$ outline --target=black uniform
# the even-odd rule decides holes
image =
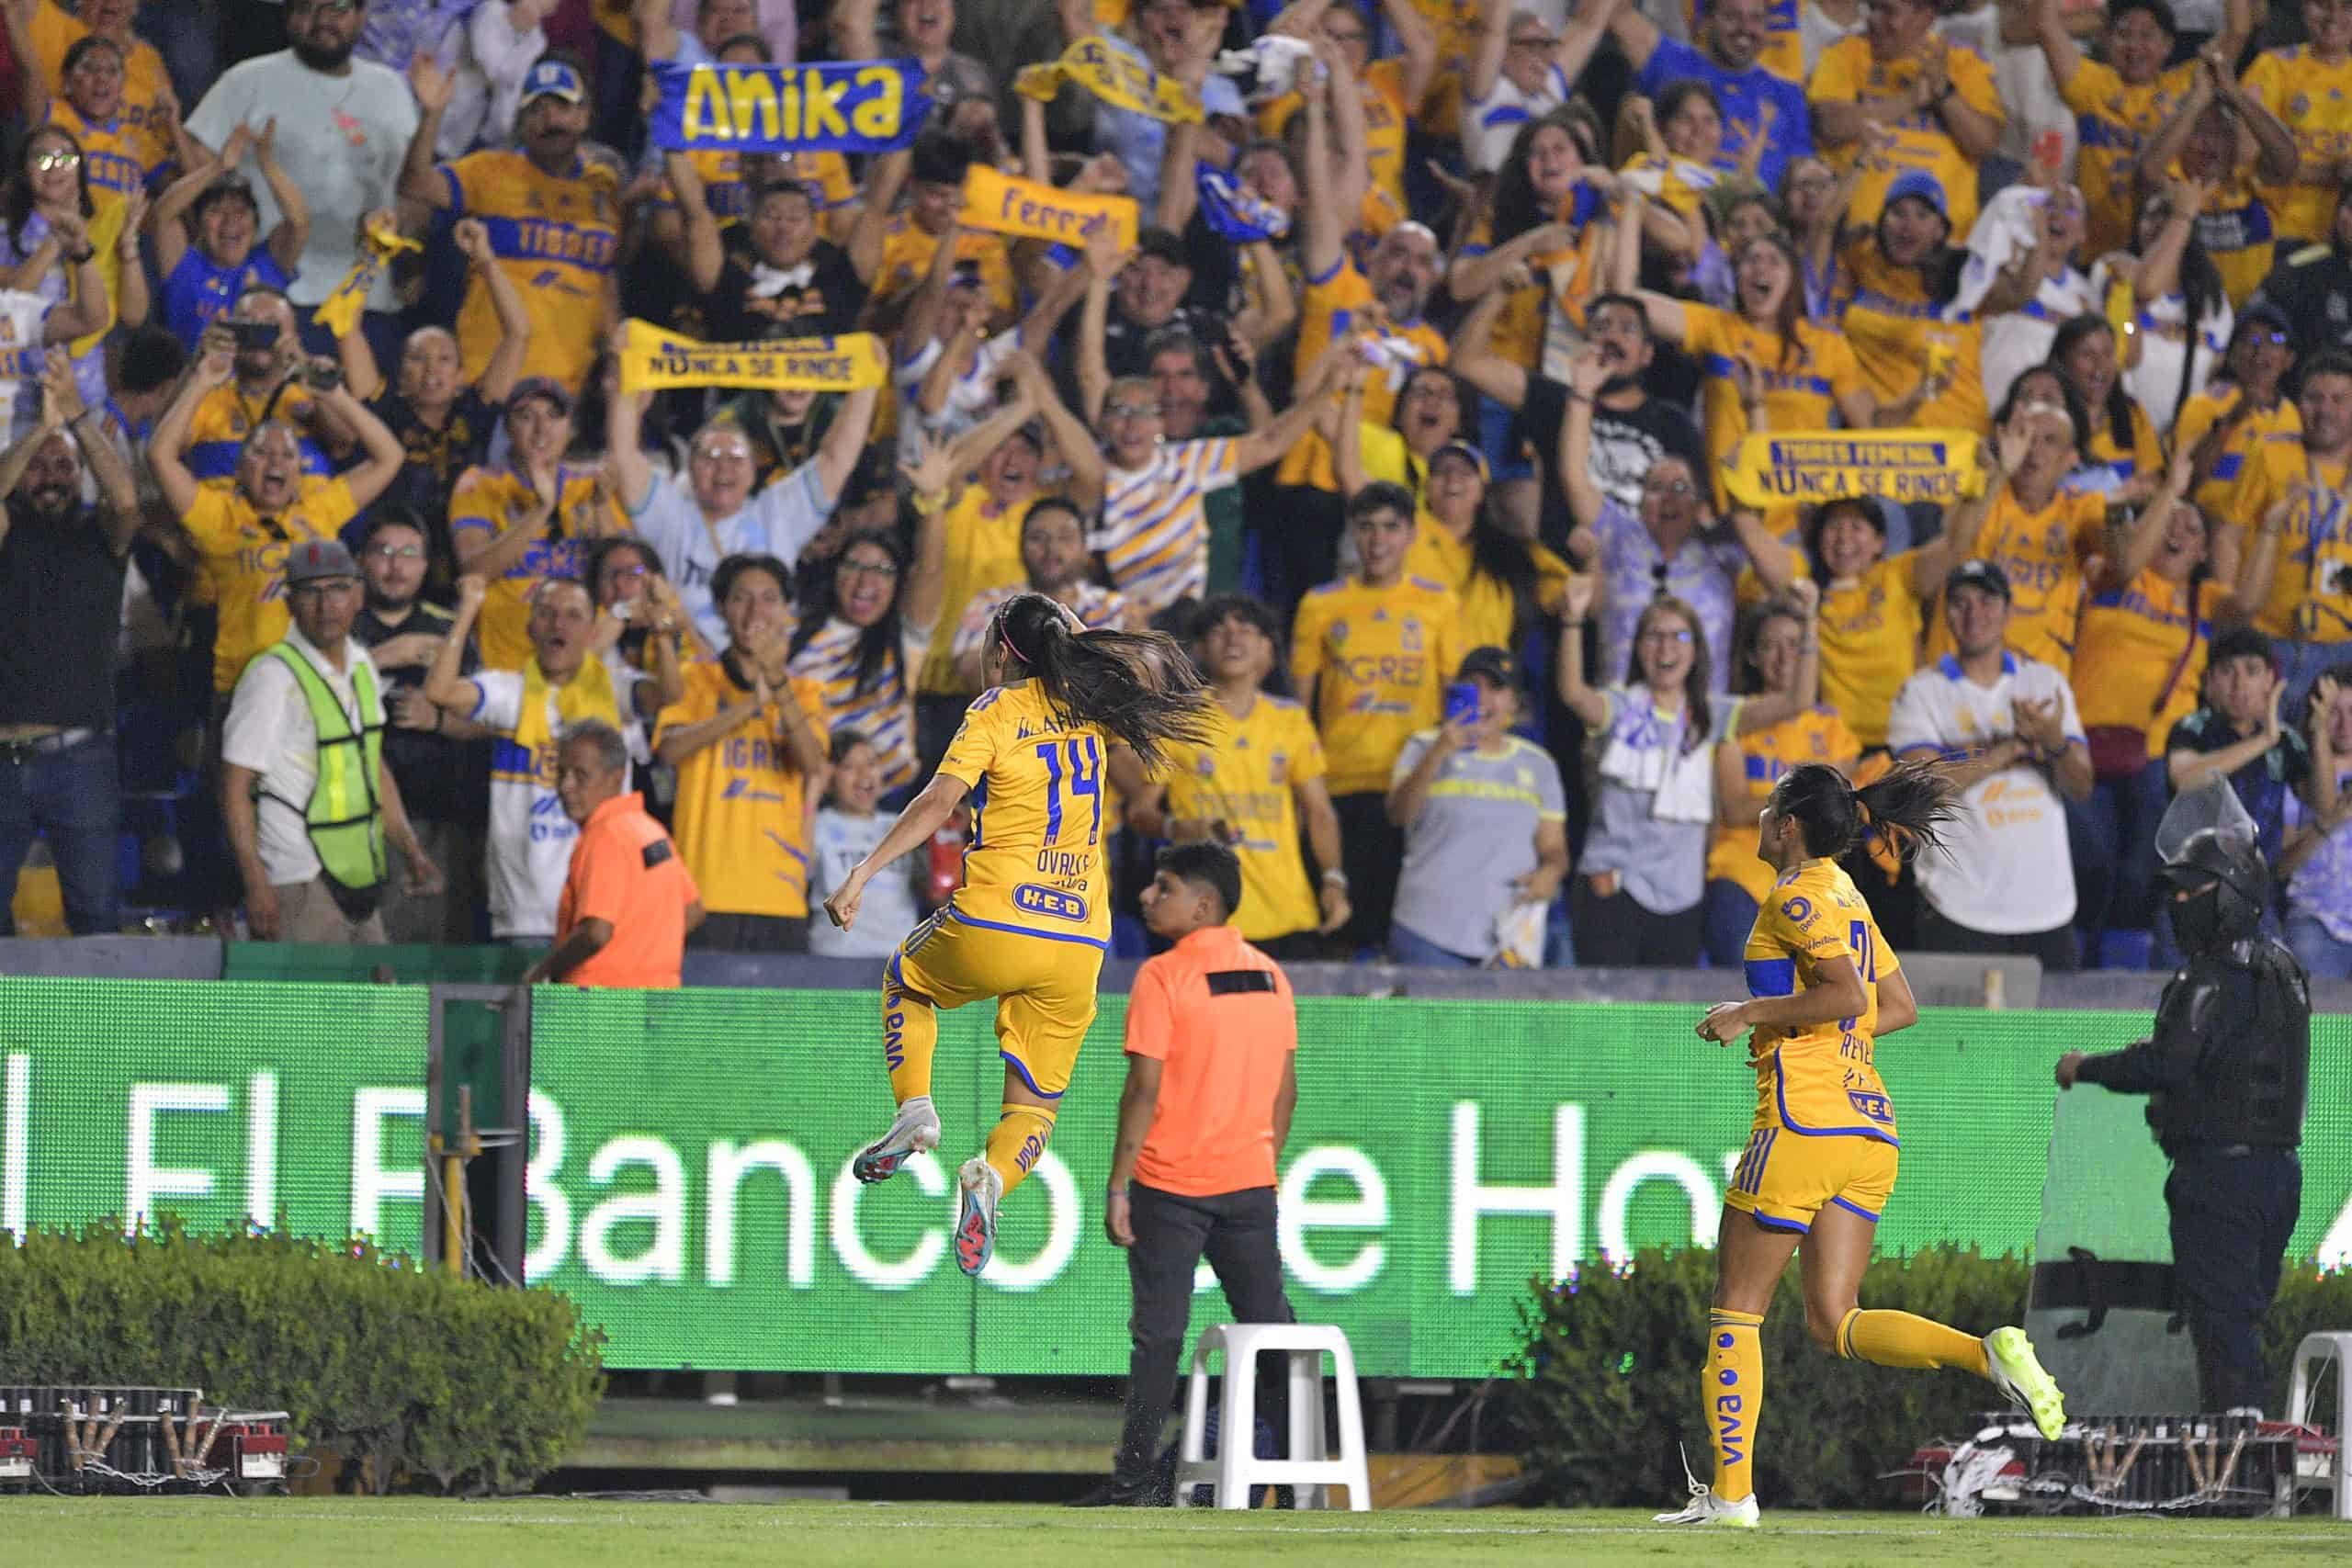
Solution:
[[[2291,345],[2303,357],[2326,349],[2352,347],[2352,259],[2334,244],[2314,243],[2281,255],[2261,287],[2256,298],[2279,309],[2289,319]]]
[[[2165,988],[2152,1038],[2122,1051],[2085,1057],[2077,1078],[2120,1092],[2150,1094],[2147,1119],[2174,1167],[2166,1186],[2177,1298],[2195,1343],[2201,1404],[2207,1411],[2264,1406],[2268,1382],[2260,1355],[2260,1327],[2276,1291],[2286,1248],[2300,1211],[2301,1173],[2295,1151],[2301,1138],[2308,1075],[2310,1004],[2308,976],[2291,953],[2276,942],[2257,936],[2199,951]]]

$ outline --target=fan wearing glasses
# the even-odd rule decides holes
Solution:
[[[2294,371],[2298,359],[2288,315],[2277,305],[2258,299],[2239,315],[2223,362],[2205,388],[2184,401],[2174,433],[2174,451],[2190,455],[2196,468],[2189,498],[2211,516],[2233,517],[2228,504],[2249,461],[2259,462],[2259,454],[2273,436],[2300,443],[2302,421],[2283,389]]]

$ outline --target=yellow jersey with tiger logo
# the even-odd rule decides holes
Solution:
[[[1852,961],[1864,984],[1865,1000],[1861,1014],[1807,1026],[1756,1029],[1749,1050],[1758,1086],[1754,1129],[1778,1128],[1799,1135],[1860,1135],[1899,1146],[1894,1108],[1873,1064],[1877,978],[1899,971],[1899,960],[1883,941],[1866,900],[1834,861],[1815,858],[1783,873],[1763,902],[1745,951],[1745,968],[1751,994],[1759,998],[1791,995],[1813,987],[1823,966],[1841,957]]]

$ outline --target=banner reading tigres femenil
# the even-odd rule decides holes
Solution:
[[[919,61],[907,59],[791,65],[658,63],[650,67],[662,95],[650,123],[654,145],[669,150],[782,152],[821,151],[875,153],[897,151],[911,143],[933,103],[922,90],[926,74]]]
[[[698,387],[753,388],[773,390],[800,389],[842,392],[885,386],[888,378],[888,359],[879,339],[869,333],[747,344],[706,344],[634,318],[626,323],[620,351],[620,385],[624,393]]]
[[[1854,497],[1880,497],[1901,502],[1930,502],[1949,505],[1974,495],[1984,488],[1984,475],[1977,463],[1980,437],[1956,429],[1825,431],[1750,434],[1742,441],[1730,464],[1725,484],[1734,499],[1749,506],[1809,505]]]

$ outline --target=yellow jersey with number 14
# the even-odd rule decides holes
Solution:
[[[1873,1063],[1877,978],[1899,971],[1899,961],[1883,942],[1867,902],[1835,861],[1811,860],[1783,874],[1762,904],[1744,955],[1750,993],[1758,998],[1786,996],[1812,988],[1823,965],[1840,958],[1851,959],[1864,984],[1865,1010],[1856,1016],[1798,1028],[1757,1029],[1749,1048],[1758,1080],[1757,1130],[1778,1128],[1801,1135],[1841,1134],[1868,1137],[1899,1146],[1894,1109]]]
[[[1103,844],[1113,825],[1105,817],[1104,762],[1113,741],[1102,730],[1057,711],[1034,680],[986,691],[971,704],[937,771],[968,785],[973,833],[964,859],[965,885],[952,897],[956,919],[964,924],[1104,948],[1110,928]]]

